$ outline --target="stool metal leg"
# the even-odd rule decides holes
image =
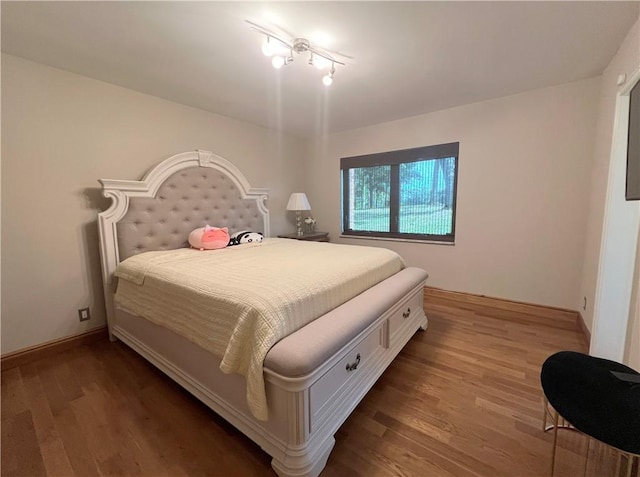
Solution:
[[[551,406],[550,406],[547,398],[543,394],[543,431],[546,432],[553,429],[553,443],[551,461],[550,477],[553,477],[555,473],[555,464],[558,442],[558,429],[562,428],[578,432],[580,432]],[[619,477],[622,469],[622,462],[623,454],[627,461],[626,472],[624,472],[624,477],[640,477],[640,454],[631,454],[614,448],[618,454],[614,476]],[[583,472],[583,477],[587,477],[589,455],[591,451],[591,437],[583,433],[587,439],[587,447]],[[548,423],[550,417],[552,422]],[[637,458],[637,466],[635,465]],[[610,447],[606,444],[603,445]]]
[[[559,416],[558,412],[554,410],[554,433],[552,453],[551,466],[551,477],[555,476],[554,475],[555,463],[557,444],[558,424]]]

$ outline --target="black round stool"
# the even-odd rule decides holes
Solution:
[[[541,372],[541,382],[545,397],[544,420],[543,427],[545,431],[554,429],[554,439],[551,466],[551,476],[554,472],[558,428],[572,428],[613,448],[619,452],[616,477],[619,473],[623,454],[627,459],[627,476],[631,476],[634,459],[640,460],[640,381],[640,373],[620,363],[571,351],[563,351],[552,355],[544,362]],[[547,426],[547,415],[553,416],[553,425]],[[555,412],[550,415],[549,404]],[[560,417],[563,422],[559,424]]]

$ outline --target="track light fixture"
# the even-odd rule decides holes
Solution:
[[[271,63],[274,68],[279,69],[289,64],[294,61],[294,53],[299,54],[309,52],[310,56],[308,62],[308,64],[320,70],[330,68],[330,71],[322,77],[322,82],[327,86],[331,85],[334,77],[336,64],[346,66],[344,62],[336,60],[332,54],[326,50],[313,46],[306,38],[287,38],[281,35],[275,33],[259,25],[247,20],[252,29],[257,31],[265,36],[265,41],[262,46],[262,51],[265,56],[271,57]]]

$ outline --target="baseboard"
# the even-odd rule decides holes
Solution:
[[[425,300],[428,301],[430,297],[439,298],[465,303],[496,308],[503,310],[529,314],[554,320],[564,321],[579,327],[583,324],[578,312],[574,310],[522,302],[501,298],[490,297],[483,295],[452,291],[442,289],[428,286],[425,286]]]
[[[590,346],[591,340],[591,333],[587,326],[585,321],[583,317],[579,311],[578,314],[577,321],[580,329],[586,342],[587,348],[587,350]]]
[[[591,334],[581,314],[573,310],[515,301],[507,299],[447,290],[433,287],[425,286],[425,301],[428,301],[430,297],[446,299],[461,302],[538,315],[542,315],[549,318],[574,321],[585,339],[588,348],[591,338]],[[79,346],[89,344],[108,338],[107,326],[103,326],[77,335],[53,341],[3,355],[0,359],[0,367],[3,371]]]
[[[0,358],[0,367],[2,371],[26,364],[78,346],[89,344],[108,338],[107,326],[103,326],[77,335],[72,336],[52,341],[6,354]]]

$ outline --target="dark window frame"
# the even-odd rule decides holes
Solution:
[[[640,80],[631,89],[629,93],[629,109],[628,128],[627,151],[626,177],[625,190],[625,198],[627,201],[640,200]]]
[[[416,241],[443,242],[451,244],[455,242],[455,232],[457,201],[459,142],[430,146],[341,158],[340,163],[342,186],[342,235],[347,236],[377,238],[398,239]],[[452,225],[450,234],[442,235],[402,233],[398,231],[399,225],[400,197],[399,177],[400,164],[431,160],[446,159],[454,157],[454,173],[452,189]],[[358,231],[349,229],[350,218],[349,201],[349,170],[358,168],[390,165],[389,232],[369,231]]]

